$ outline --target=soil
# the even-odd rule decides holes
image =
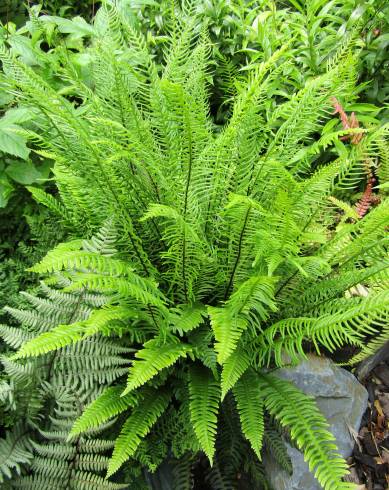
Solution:
[[[357,483],[359,490],[389,490],[389,357],[385,361],[381,362],[368,374],[363,382],[368,392],[369,397],[368,408],[364,415],[359,433],[354,435],[356,443],[354,451],[352,456],[349,460],[351,471],[349,480]]]

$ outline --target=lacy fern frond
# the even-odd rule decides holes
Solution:
[[[108,301],[108,297],[92,298],[87,294],[71,294],[43,285],[42,292],[46,297],[26,293],[24,296],[36,310],[22,310],[8,309],[10,314],[24,323],[20,328],[2,326],[3,339],[13,348],[20,347],[24,355],[40,354],[40,358],[18,363],[3,355],[2,362],[10,382],[9,386],[13,391],[13,402],[10,406],[19,422],[16,428],[8,432],[0,451],[0,457],[6,457],[6,464],[0,466],[1,474],[10,479],[14,488],[82,488],[86,489],[123,488],[122,484],[106,481],[102,475],[108,465],[108,452],[113,446],[113,442],[101,439],[100,434],[107,428],[100,423],[86,434],[68,439],[71,428],[77,418],[82,414],[84,406],[89,405],[100,393],[101,387],[108,386],[128,371],[128,362],[123,356],[132,350],[101,336],[94,323],[89,325],[89,337],[87,341],[70,346],[57,323],[70,322],[82,325],[86,318],[96,314],[97,326],[102,323],[101,315],[105,310],[94,310],[92,304],[97,303],[99,307]],[[41,338],[46,339],[45,335],[50,335],[51,340],[42,344]],[[7,441],[11,441],[7,449],[14,449],[6,455]],[[58,351],[51,353],[52,349],[60,347]],[[64,279],[62,284],[69,285],[68,281]],[[24,467],[30,470],[27,477]],[[125,399],[128,407],[130,396]],[[50,350],[50,342],[54,344]]]
[[[15,427],[12,432],[7,432],[5,438],[0,439],[0,483],[4,484],[4,477],[8,479],[12,477],[12,472],[15,471],[20,475],[22,471],[22,466],[31,463],[32,457],[28,433],[23,427]]]
[[[14,360],[27,357],[36,356],[76,343],[101,332],[109,331],[109,324],[114,321],[122,321],[130,319],[135,316],[134,310],[128,308],[123,306],[117,306],[111,308],[96,310],[92,311],[88,319],[77,322],[67,325],[60,325],[49,331],[41,334],[40,336],[36,337],[25,343],[13,357]]]

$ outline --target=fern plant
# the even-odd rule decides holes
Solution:
[[[82,348],[98,335],[117,337],[136,353],[127,356],[131,363],[126,380],[105,379],[108,388],[84,410],[70,432],[70,444],[119,416],[122,425],[108,465],[107,477],[113,476],[128,459],[154,470],[168,454],[187,463],[185,481],[190,482],[190,456],[201,450],[213,465],[210,481],[222,488],[232,488],[237,476],[223,470],[222,458],[228,426],[222,413],[229,407],[241,427],[233,457],[237,470],[246,467],[253,478],[261,473],[259,459],[269,434],[266,421],[271,417],[286,428],[324,489],[346,489],[352,486],[342,480],[348,466],[338,454],[327,423],[312,399],[269,371],[304,359],[306,349],[333,351],[348,343],[362,348],[365,336],[375,334],[387,320],[389,305],[387,255],[388,199],[384,197],[361,218],[350,217],[334,227],[339,211],[333,204],[343,198],[344,192],[366,182],[366,167],[385,176],[388,125],[340,128],[333,112],[334,98],[347,104],[355,101],[358,55],[354,32],[349,35],[336,55],[328,61],[326,72],[311,79],[290,97],[278,89],[279,80],[295,63],[286,45],[250,72],[235,96],[231,118],[223,127],[216,127],[209,114],[207,82],[211,64],[207,30],[195,31],[196,19],[191,5],[184,2],[183,13],[172,31],[163,66],[157,66],[146,48],[145,40],[111,2],[102,5],[93,24],[94,36],[85,52],[93,79],[86,85],[71,62],[58,65],[57,77],[78,93],[76,101],[59,92],[2,45],[3,83],[18,98],[41,113],[34,130],[23,133],[41,148],[40,154],[53,160],[59,199],[31,188],[36,199],[47,206],[79,236],[88,237],[107,221],[118,230],[117,255],[104,255],[77,239],[56,247],[31,270],[48,278],[65,277],[63,295],[107,295],[108,302],[84,316],[48,325],[45,331],[24,343],[9,362],[18,367],[21,359],[35,358]],[[360,283],[370,286],[368,297],[350,296],[348,291]],[[104,245],[107,224],[96,240]]]
[[[78,344],[21,364],[16,363],[7,356],[1,357],[7,379],[2,388],[4,394],[7,387],[6,412],[12,413],[17,423],[6,434],[6,438],[0,442],[0,477],[5,488],[72,488],[111,489],[128,488],[123,484],[105,482],[103,473],[108,461],[107,453],[113,446],[114,442],[110,437],[105,438],[103,433],[112,423],[69,441],[68,436],[74,421],[82,414],[84,408],[100,394],[104,386],[108,386],[127,371],[128,360],[124,357],[132,350],[100,335],[95,335],[89,342]],[[11,349],[19,348],[31,339],[55,326],[59,323],[85,319],[109,299],[103,295],[85,293],[63,293],[63,287],[71,284],[70,279],[57,275],[50,286],[42,283],[40,295],[22,294],[34,309],[24,310],[7,307],[6,312],[21,323],[20,327],[0,325],[0,336]],[[109,249],[109,236],[103,244],[97,238],[84,244],[99,253],[106,253]]]

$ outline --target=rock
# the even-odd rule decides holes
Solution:
[[[151,490],[172,490],[174,482],[173,472],[173,468],[169,461],[164,461],[153,474],[148,471],[145,471],[145,478],[148,485]]]
[[[354,443],[349,427],[357,433],[360,426],[362,417],[367,408],[368,395],[366,390],[351,373],[337,366],[329,359],[310,356],[308,360],[301,363],[297,367],[280,369],[275,373],[281,378],[290,380],[305,393],[315,397],[319,408],[330,424],[330,429],[336,438],[339,451],[345,459],[351,455]],[[288,445],[288,452],[293,462],[293,475],[290,476],[278,466],[276,462],[269,457],[264,457],[264,462],[269,479],[275,490],[321,490],[321,486],[310,472],[307,465],[304,461],[303,456],[298,450]]]

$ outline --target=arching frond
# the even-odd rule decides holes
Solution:
[[[114,387],[109,387],[87,407],[80,417],[74,424],[68,437],[72,437],[93,428],[97,428],[111,418],[116,416],[127,409],[135,406],[137,402],[137,398],[132,393],[125,396],[120,396],[123,390],[122,386],[118,386]]]
[[[336,452],[335,437],[328,431],[328,423],[318,410],[313,399],[305,395],[297,389],[289,382],[268,374],[258,376],[260,391],[265,407],[281,424],[290,428],[290,434],[292,438],[303,451],[305,459],[321,485],[326,489],[352,489],[352,484],[343,482],[342,479],[348,471],[347,464]]]
[[[143,394],[142,399],[134,409],[122,427],[121,432],[115,443],[113,454],[108,466],[108,471],[107,476],[114,474],[126,460],[134,454],[143,437],[147,434],[166,408],[169,402],[169,395],[163,392],[151,389],[147,389]]]

